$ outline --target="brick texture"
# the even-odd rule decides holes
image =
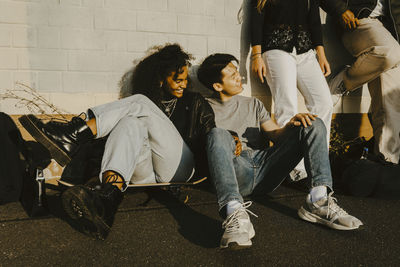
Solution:
[[[194,65],[198,64],[209,54],[217,52],[227,52],[244,59],[247,55],[240,55],[242,25],[237,22],[237,14],[243,2],[249,2],[240,0],[26,0],[20,1],[0,0],[0,91],[14,87],[14,82],[22,82],[33,87],[56,104],[73,113],[79,113],[88,107],[116,99],[118,95],[118,82],[123,73],[133,66],[133,60],[141,58],[150,46],[177,42],[196,57]],[[252,89],[249,82],[245,87],[245,95],[255,95],[263,99],[268,99],[267,89],[255,82]],[[0,111],[16,114],[26,113],[26,109],[1,100]],[[369,97],[364,94],[360,94],[359,98]],[[366,105],[360,105],[363,110]]]

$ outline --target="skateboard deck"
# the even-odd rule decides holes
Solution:
[[[156,187],[161,187],[166,186],[164,187],[173,186],[189,186],[196,185],[206,180],[207,178],[208,177],[203,177],[203,178],[185,182],[169,182],[155,183],[135,184],[128,184],[128,188],[137,188]],[[71,187],[75,185],[61,180],[57,180],[58,184],[69,187]]]
[[[138,184],[130,184],[129,183],[128,188],[152,187],[169,186],[189,186],[198,184],[206,180],[207,178],[208,177],[203,177],[203,178],[192,181],[182,182],[168,182],[156,183]]]

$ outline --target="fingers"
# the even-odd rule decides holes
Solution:
[[[354,15],[354,13],[349,10],[346,10],[342,15],[343,25],[344,23],[345,28],[351,29],[355,29],[359,25],[359,21],[358,20]]]
[[[356,25],[356,23],[354,17],[351,21],[351,25],[354,30],[357,26]]]
[[[310,119],[314,121],[316,120],[316,117],[319,117],[315,114],[307,114]]]
[[[261,82],[264,83],[263,71],[262,68],[259,68],[257,71],[258,76]]]
[[[330,75],[331,73],[331,69],[329,63],[326,63],[324,67],[325,69],[324,76],[326,77]]]
[[[262,73],[263,77],[266,77],[267,73],[266,67],[264,63],[262,66]]]
[[[252,63],[252,68],[253,72],[255,72],[257,76],[263,84],[264,82],[264,77],[266,77],[266,67],[261,57],[257,57],[259,58],[255,58]]]
[[[295,116],[293,119],[293,125],[296,126],[301,126],[301,125],[307,128],[307,127],[312,125],[312,121],[315,121],[317,116],[317,115],[306,113],[300,113],[296,115]]]

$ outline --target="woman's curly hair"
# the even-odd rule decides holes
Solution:
[[[164,46],[154,46],[148,50],[148,55],[141,60],[133,69],[129,71],[122,77],[121,86],[120,97],[124,97],[135,94],[143,94],[153,101],[156,105],[161,106],[161,101],[165,92],[160,85],[165,83],[166,78],[174,71],[176,76],[184,70],[181,69],[185,66],[190,66],[190,62],[193,58],[191,54],[186,53],[178,44],[167,44]]]

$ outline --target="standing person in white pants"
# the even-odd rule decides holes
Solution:
[[[193,175],[195,167],[201,167],[207,162],[205,148],[207,133],[215,127],[214,114],[210,106],[199,93],[184,92],[188,84],[188,68],[191,56],[183,51],[179,45],[165,45],[141,61],[134,69],[131,82],[131,91],[133,95],[126,98],[89,109],[87,122],[77,116],[65,123],[52,121],[44,123],[33,115],[22,116],[20,120],[22,124],[34,138],[48,148],[53,158],[63,166],[76,154],[82,144],[94,138],[100,138],[108,136],[102,160],[99,176],[102,183],[100,188],[87,185],[77,185],[65,191],[62,196],[63,206],[68,215],[82,227],[82,231],[99,239],[105,239],[109,232],[116,212],[128,183],[150,183],[189,180]]]
[[[342,95],[367,84],[371,98],[370,112],[371,116],[369,117],[373,130],[375,143],[373,152],[379,160],[383,160],[398,165],[400,156],[400,58],[399,31],[400,9],[398,1],[380,0],[320,0],[321,7],[330,15],[340,22],[339,32],[344,46],[355,59],[354,63],[340,71],[330,82],[330,85],[335,105]]]
[[[297,89],[304,96],[306,106],[310,113],[317,115],[324,123],[327,130],[327,139],[329,144],[330,129],[333,107],[328,86],[324,76],[328,76],[332,72],[325,56],[322,38],[322,31],[318,5],[315,0],[252,0],[251,26],[252,32],[252,51],[251,55],[252,69],[263,83],[265,77],[271,90],[274,103],[274,111],[277,124],[282,127],[298,112]],[[300,163],[296,168],[297,171],[291,173],[292,179],[300,179],[305,177],[304,163]]]

